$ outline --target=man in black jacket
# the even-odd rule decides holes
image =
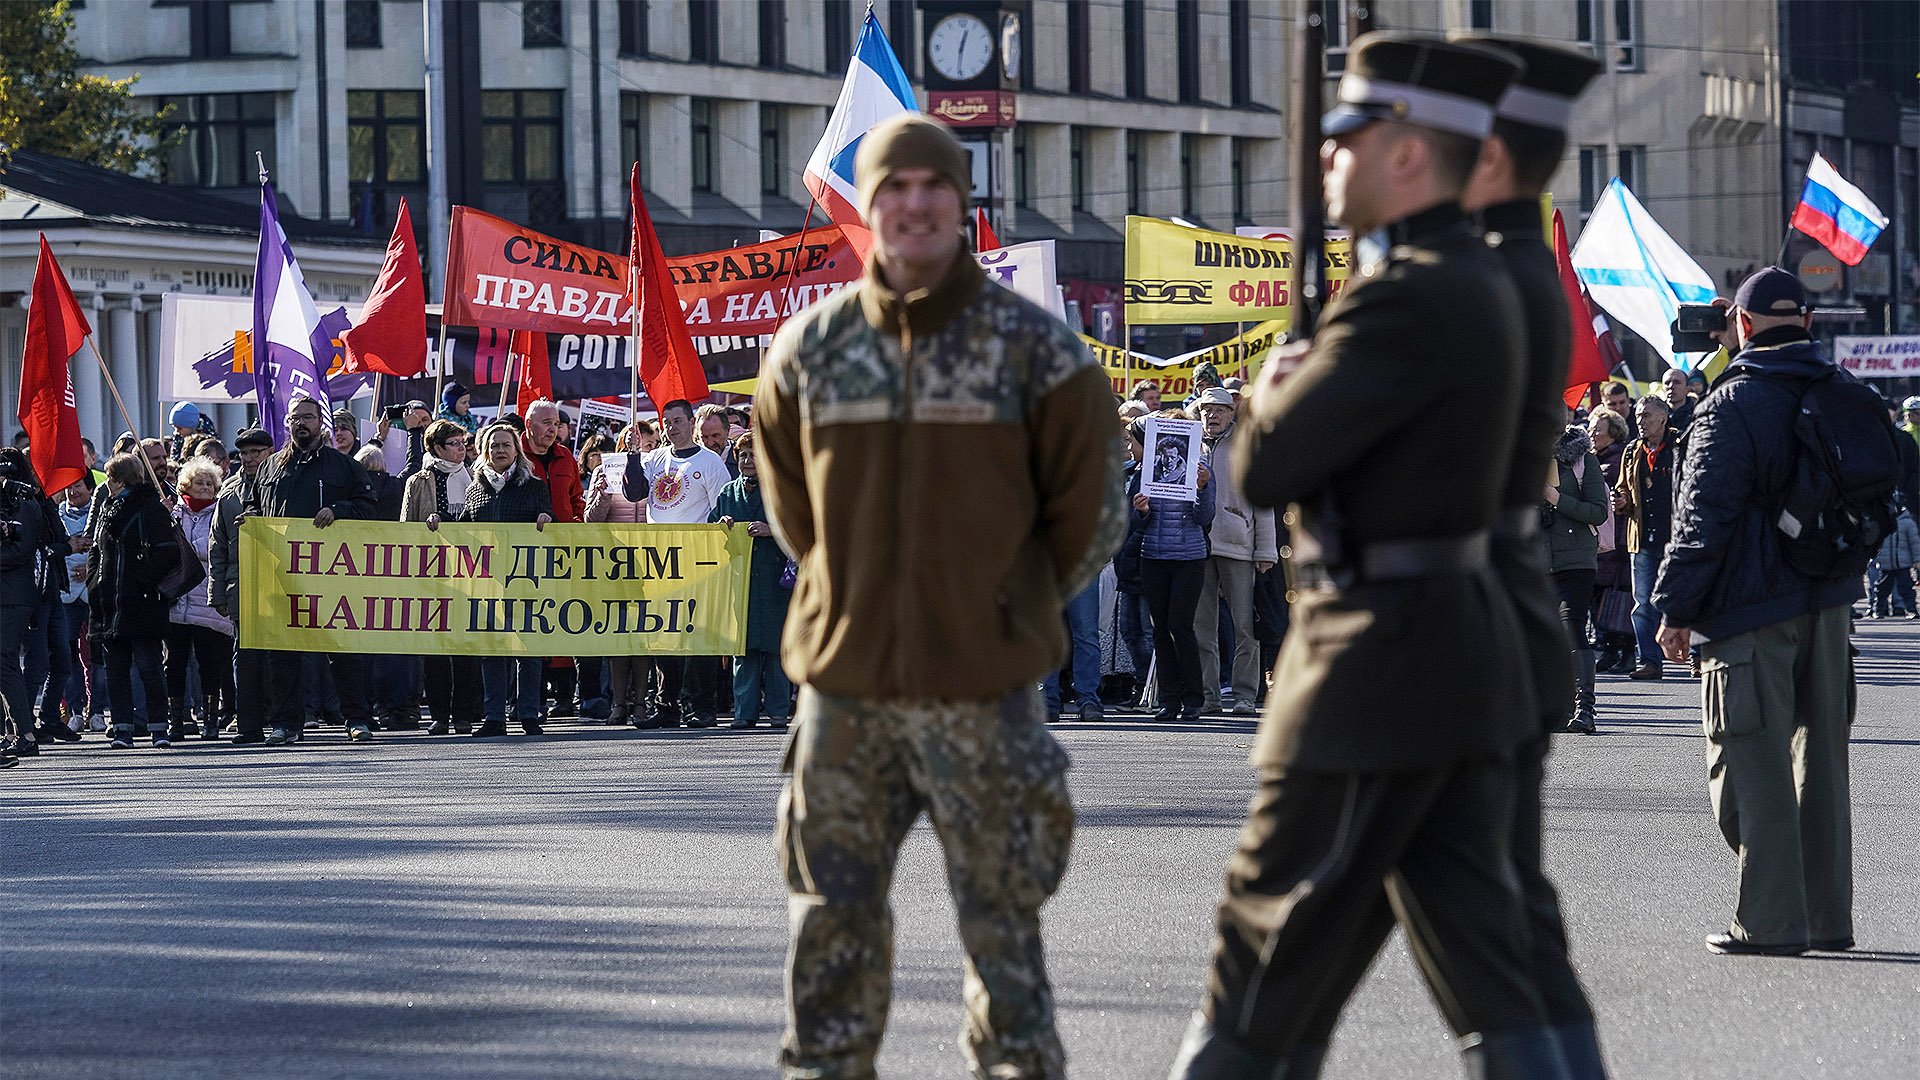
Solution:
[[[286,417],[289,444],[262,465],[252,491],[253,503],[246,508],[247,514],[269,517],[311,518],[315,528],[325,528],[340,519],[368,520],[376,517],[373,492],[365,469],[350,457],[326,444],[323,413],[314,399],[296,395]],[[270,745],[284,745],[300,740],[303,724],[300,696],[304,653],[272,652],[267,665],[270,730],[265,741]],[[372,738],[361,656],[349,653],[325,653],[320,659],[330,663],[350,741],[365,742]]]
[[[1807,382],[1832,373],[1832,363],[1808,334],[1812,314],[1797,278],[1772,266],[1749,277],[1737,293],[1728,329],[1740,349],[1716,388],[1698,405],[1687,433],[1686,459],[1673,511],[1673,536],[1655,588],[1654,604],[1664,614],[1658,641],[1668,659],[1684,661],[1690,644],[1700,644],[1710,792],[1722,834],[1739,857],[1740,883],[1734,918],[1727,931],[1707,937],[1707,948],[1718,953],[1795,955],[1812,948],[1839,950],[1853,945],[1848,740],[1854,689],[1849,647],[1850,604],[1862,595],[1859,573],[1822,581],[1802,577],[1786,563],[1776,530],[1780,494],[1791,488],[1796,456],[1795,417]],[[1868,421],[1890,426],[1877,411]]]

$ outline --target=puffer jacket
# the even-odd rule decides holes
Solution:
[[[48,541],[45,519],[35,498],[22,500],[6,517],[6,525],[0,529],[5,534],[0,540],[0,607],[34,608],[42,601],[42,587],[38,576],[42,549]],[[7,618],[29,618],[25,615],[9,614]],[[18,657],[9,657],[7,661],[17,663]]]
[[[1595,529],[1607,521],[1610,499],[1601,462],[1592,452],[1589,435],[1583,428],[1573,427],[1563,432],[1555,444],[1554,460],[1559,496],[1550,525],[1542,531],[1542,538],[1547,547],[1547,564],[1550,573],[1597,569],[1598,537]]]
[[[1713,640],[1855,601],[1863,595],[1861,574],[1817,582],[1802,577],[1786,564],[1776,538],[1777,494],[1786,490],[1793,474],[1797,444],[1793,428],[1804,381],[1833,370],[1824,350],[1796,326],[1766,330],[1753,338],[1697,408],[1686,433],[1686,459],[1674,505],[1673,536],[1654,589],[1653,601],[1670,626],[1695,630]],[[1874,418],[1893,436],[1891,424],[1882,412]]]
[[[196,625],[216,630],[228,636],[234,636],[234,623],[211,605],[212,576],[210,558],[212,541],[215,534],[215,520],[220,500],[216,499],[200,511],[191,510],[184,500],[172,510],[172,519],[179,526],[207,571],[209,588],[192,590],[175,602],[169,613],[169,620],[177,624]]]
[[[1234,423],[1217,439],[1208,444],[1209,462],[1221,487],[1216,496],[1216,512],[1208,531],[1211,555],[1249,562],[1274,563],[1278,561],[1274,510],[1253,508],[1239,487],[1227,477],[1228,470],[1218,467],[1231,460],[1231,444],[1240,426]]]
[[[1875,560],[1883,571],[1908,569],[1920,561],[1920,527],[1916,523],[1912,513],[1903,511],[1896,523],[1895,529],[1883,542]]]
[[[88,595],[90,606],[90,634],[103,640],[146,640],[162,638],[168,622],[168,605],[158,592],[158,585],[177,565],[178,547],[173,541],[171,516],[153,485],[143,482],[111,498],[101,513],[98,533],[88,563]]]
[[[1141,521],[1143,526],[1140,554],[1143,559],[1170,560],[1197,560],[1209,557],[1208,529],[1216,517],[1216,496],[1220,483],[1220,475],[1216,472],[1194,502],[1177,499],[1150,497],[1148,512],[1133,511],[1133,517]]]

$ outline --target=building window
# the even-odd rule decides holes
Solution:
[[[719,63],[719,21],[718,0],[687,0],[687,16],[689,27],[689,61],[702,63]]]
[[[1324,73],[1330,76],[1344,73],[1347,55],[1348,27],[1345,0],[1323,0],[1324,23],[1323,32],[1324,60]]]
[[[1229,11],[1230,74],[1230,97],[1232,105],[1239,106],[1251,105],[1251,33],[1250,0],[1231,0]]]
[[[1639,39],[1640,33],[1640,12],[1638,0],[1576,0],[1576,39],[1590,48],[1598,48],[1597,34],[1606,30],[1611,36],[1610,45],[1614,69],[1620,71],[1641,71]],[[1606,21],[1609,11],[1611,15],[1611,25]]]
[[[382,91],[356,90],[347,92],[349,180],[358,182],[418,184],[425,180],[426,163],[421,91]]]
[[[649,32],[649,21],[650,13],[648,0],[619,0],[618,8],[619,30],[619,47],[621,54],[631,56],[646,56],[650,53]]]
[[[156,108],[173,107],[174,126],[185,131],[162,167],[162,180],[167,183],[206,188],[243,187],[257,182],[256,150],[263,155],[269,170],[274,166],[276,101],[272,93],[214,94],[157,98]]]
[[[1182,135],[1180,139],[1180,192],[1181,216],[1192,222],[1196,217],[1196,189],[1197,185],[1196,166],[1193,154],[1193,137]]]
[[[620,96],[620,120],[621,158],[624,172],[637,162],[641,167],[643,184],[648,170],[642,155],[647,146],[646,137],[646,98],[644,94],[633,92],[622,92]]]
[[[1246,185],[1246,174],[1244,160],[1244,140],[1236,138],[1231,141],[1230,158],[1230,174],[1233,224],[1237,225],[1250,223]]]
[[[823,70],[829,74],[843,73],[850,62],[853,48],[852,23],[852,0],[824,0],[823,23]]]
[[[1138,99],[1147,97],[1147,66],[1146,13],[1144,0],[1123,0],[1124,93],[1126,97]]]
[[[1070,93],[1085,94],[1090,92],[1090,71],[1091,61],[1089,0],[1068,0],[1066,9],[1068,46],[1068,88]]]
[[[764,195],[786,196],[787,166],[784,108],[780,104],[762,103],[760,107],[760,144],[761,190]]]
[[[1642,145],[1619,146],[1614,174],[1618,176],[1625,186],[1637,196],[1644,198],[1645,168],[1646,147]]]
[[[1144,214],[1146,190],[1146,162],[1142,135],[1129,131],[1125,136],[1127,213],[1135,215]]]
[[[918,77],[917,67],[920,49],[916,33],[915,13],[916,5],[913,0],[890,0],[886,28],[887,37],[910,80]]]
[[[380,0],[347,0],[344,6],[345,44],[348,48],[382,48],[381,6]]]
[[[690,166],[691,188],[694,192],[714,193],[714,107],[711,99],[693,98],[690,102],[691,133],[690,142]]]
[[[518,184],[555,181],[561,176],[562,161],[560,116],[562,92],[557,90],[500,90],[482,92],[482,139],[483,175],[486,182]]]
[[[1580,206],[1580,221],[1584,225],[1608,182],[1609,176],[1606,170],[1607,148],[1602,145],[1586,145],[1579,148]]]
[[[1070,169],[1071,209],[1077,213],[1086,213],[1088,208],[1088,190],[1086,165],[1085,132],[1077,127],[1070,131]]]
[[[1199,6],[1190,2],[1176,8],[1176,45],[1178,72],[1178,99],[1185,104],[1201,101],[1201,91]]]
[[[539,48],[564,46],[565,42],[562,32],[562,17],[560,0],[522,0],[522,48]]]
[[[758,0],[759,65],[764,68],[779,69],[786,66],[786,10],[784,0]]]
[[[1013,182],[1014,206],[1024,209],[1031,207],[1032,193],[1030,127],[1016,125],[1013,140]]]
[[[1469,0],[1469,25],[1471,29],[1480,30],[1492,30],[1494,26],[1493,0]]]

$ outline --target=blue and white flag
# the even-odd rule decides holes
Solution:
[[[278,218],[275,191],[263,172],[260,233],[253,296],[252,357],[255,395],[261,414],[261,427],[272,437],[276,448],[284,443],[286,411],[297,393],[317,401],[325,424],[332,413],[323,376],[334,351],[330,339],[332,331],[324,327]]]
[[[1695,361],[1674,353],[1671,328],[1681,304],[1709,304],[1717,297],[1711,277],[1658,224],[1623,183],[1615,177],[1595,205],[1571,255],[1571,262],[1593,301],[1615,319],[1630,328],[1677,368],[1690,371]]]
[[[869,7],[841,93],[823,135],[805,167],[804,183],[835,225],[862,227],[865,219],[859,209],[853,161],[861,141],[874,126],[899,114],[919,111],[911,83],[873,13]]]

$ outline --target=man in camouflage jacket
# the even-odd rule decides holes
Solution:
[[[891,958],[890,878],[902,840],[923,809],[941,838],[967,962],[964,1046],[977,1076],[1055,1078],[1065,1075],[1037,916],[1063,875],[1074,821],[1064,778],[1068,758],[1045,729],[1037,681],[1066,658],[1062,605],[1095,578],[1124,533],[1116,425],[1108,382],[1064,324],[986,277],[961,243],[968,170],[962,149],[940,125],[912,115],[870,131],[855,159],[859,190],[875,242],[864,279],[785,325],[769,351],[756,396],[756,433],[770,523],[801,566],[781,647],[785,669],[802,685],[779,810],[778,855],[792,896],[788,1018],[781,1059],[788,1078],[871,1077],[888,1007]]]

